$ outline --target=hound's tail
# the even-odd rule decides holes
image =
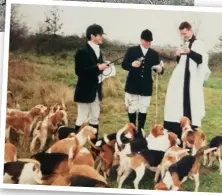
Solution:
[[[34,136],[30,145],[30,151],[33,155],[34,151],[36,144],[37,138],[38,140],[40,135],[38,134],[36,134],[35,137]]]
[[[88,138],[88,142],[90,145],[94,150],[103,151],[103,149],[102,148],[97,146],[92,142],[90,138]]]
[[[66,92],[64,92],[62,98],[61,99],[61,103],[64,110],[66,110],[65,100],[67,96]]]
[[[204,154],[209,154],[209,153],[218,149],[218,147],[212,147],[214,148],[209,148],[204,151]]]

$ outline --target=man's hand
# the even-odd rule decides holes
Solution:
[[[141,62],[137,60],[133,62],[132,65],[132,66],[138,68],[136,67],[140,67],[141,63]]]
[[[176,56],[180,56],[181,54],[180,48],[176,48]]]
[[[162,67],[160,66],[158,66],[156,70],[158,72],[156,73],[161,73],[162,71]]]
[[[185,55],[186,54],[190,53],[190,49],[189,48],[185,48],[184,51]]]
[[[109,66],[105,63],[101,64],[98,64],[99,71],[100,70],[104,70],[108,68]]]
[[[156,70],[157,73],[161,73],[162,71],[162,66],[160,65],[155,65],[157,66],[153,66],[152,69]]]

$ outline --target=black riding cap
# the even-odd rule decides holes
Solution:
[[[141,39],[146,40],[144,41],[149,41],[149,42],[153,41],[153,39],[152,32],[150,30],[146,29],[147,30],[142,31],[141,35]]]
[[[86,36],[90,36],[92,33],[95,37],[97,34],[103,35],[101,34],[105,34],[102,27],[101,26],[97,24],[92,24],[94,25],[90,25],[87,29],[86,32]]]

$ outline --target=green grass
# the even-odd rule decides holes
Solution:
[[[40,88],[39,85],[43,85],[49,88],[48,95],[52,94],[51,97],[57,96],[53,88],[63,84],[65,89],[69,91],[69,96],[66,102],[69,116],[69,125],[74,126],[77,115],[76,105],[72,102],[73,96],[73,86],[75,86],[77,79],[74,74],[73,55],[71,51],[68,55],[67,60],[60,61],[60,64],[54,62],[51,57],[45,56],[36,57],[36,56],[29,54],[19,54],[14,58],[19,58],[24,61],[38,69],[31,78],[31,80],[21,80],[21,76],[17,78],[9,78],[10,83],[9,87],[12,87],[12,84],[19,83],[27,90],[17,91],[16,94],[22,93],[22,108],[29,108],[38,103],[42,103],[36,90]],[[104,133],[108,133],[115,132],[122,127],[128,122],[127,112],[124,103],[124,88],[127,72],[122,70],[120,66],[117,66],[117,76],[110,78],[104,82],[103,88],[104,98],[101,104],[100,131],[100,137]],[[203,120],[201,129],[205,132],[209,140],[216,135],[222,135],[222,71],[218,69],[216,70],[212,70],[212,74],[207,82],[204,89],[205,93],[206,116]],[[200,186],[199,192],[222,192],[222,188],[221,177],[218,171],[218,163],[216,163],[213,168],[209,168],[201,167]],[[164,76],[159,77],[158,110],[158,122],[163,124],[163,116],[165,96],[169,79],[175,63],[169,63],[165,65],[167,66]],[[155,114],[155,96],[156,92],[154,83],[154,89],[150,107],[148,112],[145,130],[148,133],[154,120]],[[153,189],[153,173],[148,172],[144,177],[140,185],[141,189]],[[182,185],[184,191],[194,191],[194,186],[192,181],[188,181]],[[133,172],[130,177],[123,186],[123,188],[133,188],[133,179],[135,175]],[[115,170],[108,181],[111,187],[117,187],[115,172]],[[30,153],[24,153],[18,145],[19,157],[29,157]],[[27,93],[33,89],[35,89],[31,97],[27,97],[24,93]]]
[[[76,79],[78,79],[74,76],[74,72],[73,67],[69,66],[57,66],[56,70],[55,67],[53,70],[52,66],[48,65],[44,65],[43,67],[42,65],[40,66],[39,67],[41,78],[41,79],[46,81],[49,80],[53,81],[54,82],[62,82],[66,84],[70,87],[73,87],[73,84],[76,83]]]
[[[214,79],[211,79],[207,82],[205,86],[208,88],[218,89],[222,89],[222,84],[221,86],[222,80],[222,75],[220,75],[216,73],[212,73],[212,78]]]

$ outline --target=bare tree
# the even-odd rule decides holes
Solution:
[[[56,54],[58,50],[59,45],[58,45],[56,40],[57,40],[59,35],[60,35],[62,28],[63,24],[64,23],[60,21],[60,13],[64,11],[62,10],[61,10],[57,7],[53,7],[52,10],[50,10],[48,14],[45,14],[46,18],[45,17],[44,25],[40,26],[40,31],[46,33],[48,36],[52,50],[52,55],[55,57],[53,58],[55,63],[56,65],[58,61],[58,55]]]
[[[47,33],[45,31],[45,27],[44,23],[40,23],[39,21],[38,26],[38,31],[37,29],[36,34],[42,34]]]
[[[60,8],[55,7],[54,6],[52,10],[50,10],[50,15],[47,15],[46,13],[45,26],[46,24],[45,30],[47,34],[49,34],[58,35],[62,28],[63,24],[64,23],[60,22],[60,12],[63,12],[63,10],[58,9]]]

